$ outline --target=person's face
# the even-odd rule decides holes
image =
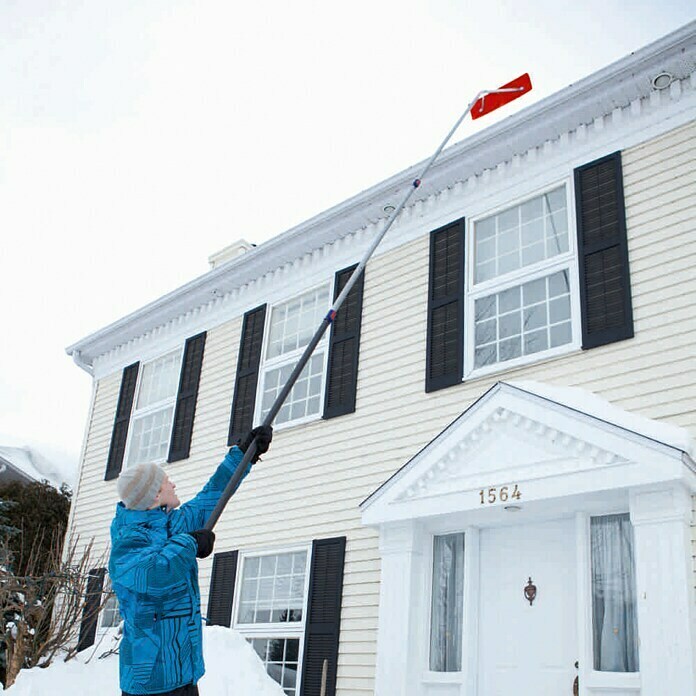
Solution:
[[[159,506],[166,505],[168,511],[174,509],[180,505],[180,501],[175,491],[176,489],[176,485],[170,481],[169,477],[166,475],[156,501],[156,505]]]

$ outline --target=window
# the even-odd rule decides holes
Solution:
[[[121,617],[118,605],[118,601],[115,595],[111,594],[106,600],[102,609],[100,625],[100,629],[111,629],[118,628],[121,622]]]
[[[456,672],[461,670],[462,644],[464,566],[464,533],[434,536],[430,641],[430,670],[440,672]]]
[[[289,696],[297,695],[302,653],[302,645],[305,627],[305,607],[306,603],[309,554],[308,549],[298,549],[279,553],[256,555],[243,555],[242,562],[241,579],[235,596],[239,597],[234,615],[234,626],[251,644],[263,662],[269,675],[277,681]]]
[[[564,184],[495,214],[474,221],[470,255],[472,259],[467,297],[467,356],[465,363],[468,372],[490,370],[500,363],[516,364],[528,361],[529,356],[563,351],[574,342],[573,316],[578,313],[573,307],[576,260],[570,238],[567,186]]]
[[[140,372],[131,419],[126,465],[131,466],[146,462],[164,462],[167,456],[173,420],[181,362],[181,349],[144,364]]]
[[[591,518],[592,605],[594,670],[608,672],[639,672],[635,570],[633,530],[628,513]]]
[[[294,696],[297,692],[297,680],[299,660],[299,650],[300,638],[250,638],[249,641],[263,662],[267,672],[283,689],[287,695]]]
[[[116,647],[120,638],[119,629],[122,619],[120,613],[116,596],[111,592],[106,599],[99,615],[98,630],[98,639],[106,649],[112,649]]]
[[[322,320],[329,305],[329,284],[304,294],[288,302],[274,306],[270,314],[269,325],[264,333],[267,337],[262,363],[261,390],[260,408],[254,422],[260,422],[269,410],[291,373]],[[326,333],[318,345],[280,410],[275,420],[275,425],[300,422],[320,414],[323,400],[328,340]]]

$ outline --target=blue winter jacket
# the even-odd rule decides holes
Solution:
[[[202,528],[214,508],[243,455],[239,448],[233,447],[204,487],[192,500],[169,513],[163,507],[145,511],[128,510],[119,502],[111,528],[111,549],[109,572],[124,623],[124,630],[120,648],[120,689],[131,694],[152,694],[169,691],[190,683],[196,684],[204,673],[196,540],[187,533]]]

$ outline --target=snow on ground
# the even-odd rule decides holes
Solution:
[[[696,458],[696,444],[686,429],[663,421],[658,421],[621,409],[590,391],[575,387],[564,387],[531,381],[508,381],[510,385],[564,405],[610,423],[681,450]]]
[[[222,627],[206,627],[203,632],[206,673],[199,683],[200,696],[284,696],[283,690],[268,676],[262,663],[249,643],[234,630]],[[85,650],[76,658],[66,663],[61,661],[56,662],[46,669],[22,670],[14,686],[8,690],[9,696],[47,696],[63,694],[71,696],[122,696],[118,683],[118,655],[112,655],[104,659],[96,659],[104,649],[100,647],[92,657],[92,650]]]

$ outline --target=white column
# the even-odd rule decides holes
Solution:
[[[412,521],[381,525],[380,532],[381,573],[375,692],[375,696],[413,696],[418,693],[418,686],[423,669],[421,640],[422,624],[419,620],[423,613],[425,598],[423,575],[424,538],[417,524]]]
[[[630,513],[635,532],[635,543],[637,602],[640,644],[641,696],[656,696],[664,694],[695,695],[696,674],[694,654],[694,569],[691,554],[691,531],[690,526],[692,502],[690,492],[680,483],[630,492]]]

